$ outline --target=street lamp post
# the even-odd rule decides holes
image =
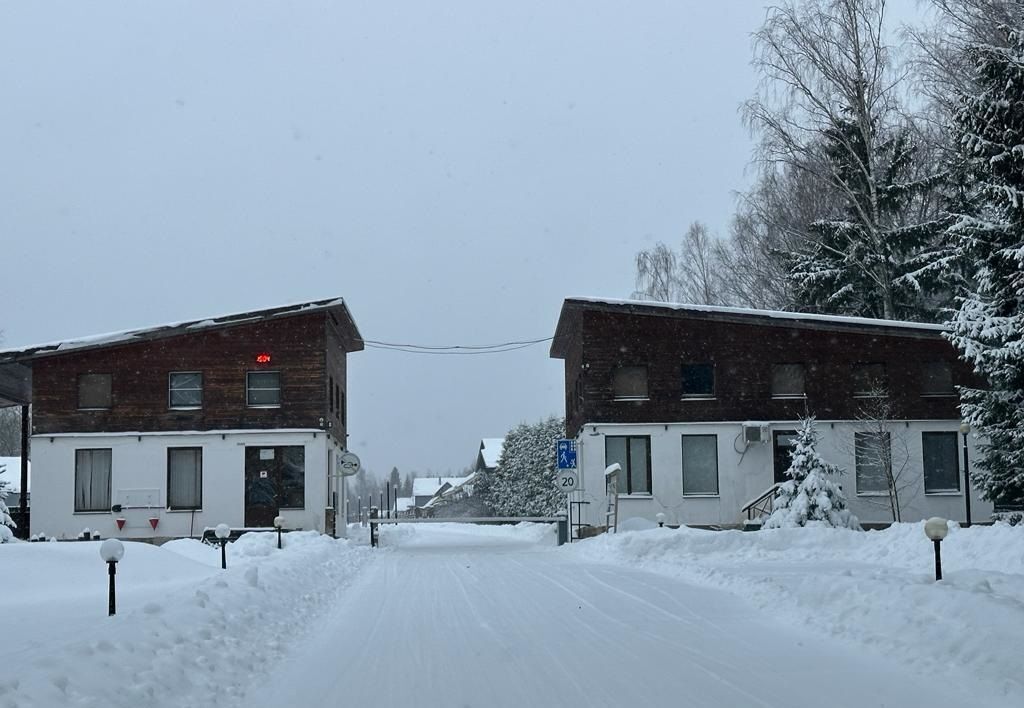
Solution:
[[[942,541],[946,536],[948,532],[948,523],[946,519],[939,517],[932,517],[925,522],[924,530],[926,535],[934,543],[935,573],[935,577],[936,581],[942,580],[941,557],[940,545]]]
[[[116,614],[116,595],[115,586],[116,564],[123,558],[125,549],[122,543],[116,539],[108,539],[100,545],[100,553],[101,557],[108,565],[109,586],[108,595],[108,616],[112,616]]]
[[[217,525],[214,532],[221,546],[222,565],[222,569],[226,569],[226,546],[230,533],[230,528],[225,522]]]
[[[275,517],[274,522],[274,526],[277,532],[277,548],[282,550],[282,530],[284,526],[285,522],[284,517],[279,515]]]
[[[964,421],[960,426],[963,442],[963,465],[965,505],[965,520],[964,527],[970,527],[971,523],[971,496],[968,453],[968,436],[970,432],[970,425]]]

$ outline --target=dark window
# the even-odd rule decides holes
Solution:
[[[889,489],[889,479],[892,469],[891,446],[890,434],[886,432],[856,432],[855,437],[855,460],[857,493],[887,493]]]
[[[343,417],[342,406],[342,401],[340,385],[335,384],[334,392],[335,402],[335,407],[338,413],[339,418]]]
[[[111,374],[83,374],[78,376],[78,409],[109,409],[112,404],[112,396],[111,392],[112,378]]]
[[[719,495],[717,435],[682,435],[682,486],[684,495]]]
[[[333,413],[336,409],[336,394],[334,382],[332,375],[329,379],[328,393],[329,403],[329,412]]]
[[[925,396],[951,396],[955,394],[952,376],[952,368],[949,362],[943,361],[923,362],[921,369],[922,380],[921,393]]]
[[[347,425],[347,412],[345,396],[345,392],[339,392],[339,408],[341,419],[342,425]]]
[[[247,372],[247,402],[250,407],[275,407],[280,405],[281,401],[280,372]]]
[[[304,446],[288,446],[279,448],[280,474],[279,503],[280,508],[299,509],[304,508],[305,473],[304,462]]]
[[[885,365],[881,363],[862,363],[853,365],[852,374],[855,397],[862,397],[882,396],[887,395],[888,382]]]
[[[606,448],[606,466],[617,463],[621,466],[621,471],[618,476],[618,492],[622,494],[651,493],[650,444],[650,438],[646,436],[609,436],[605,438]]]
[[[960,484],[958,450],[958,440],[956,432],[922,432],[922,441],[925,493],[946,492],[960,492]]]
[[[169,374],[169,408],[197,408],[202,406],[203,382],[202,372],[178,372]]]
[[[615,400],[643,400],[648,398],[648,371],[646,366],[620,366],[613,371],[613,396]]]
[[[681,373],[682,385],[682,397],[687,398],[710,398],[714,396],[714,365],[709,363],[700,363],[696,364],[683,364]]]
[[[111,503],[111,465],[112,453],[111,449],[76,449],[74,508],[75,512],[110,511]]]
[[[805,394],[805,372],[803,364],[794,363],[792,364],[776,364],[772,366],[771,395],[775,398],[802,398]]]
[[[167,505],[169,509],[202,509],[202,448],[168,448],[168,468]]]

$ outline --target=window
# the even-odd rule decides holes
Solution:
[[[335,403],[335,407],[338,413],[339,418],[343,418],[342,399],[340,385],[335,384],[334,393]]]
[[[202,448],[168,448],[168,459],[167,505],[170,510],[196,510],[202,508]]]
[[[870,397],[887,395],[887,388],[888,384],[885,365],[881,363],[861,363],[854,365],[852,370],[853,386],[853,393],[855,397]]]
[[[925,493],[960,492],[960,485],[958,450],[958,441],[956,432],[922,432],[923,466]]]
[[[341,420],[342,425],[347,425],[347,412],[344,392],[339,392],[339,408]]]
[[[718,460],[717,435],[682,435],[682,487],[684,496],[689,495],[696,495],[717,496],[719,492],[718,477]]]
[[[109,512],[111,505],[111,449],[76,449],[74,508],[74,512]]]
[[[648,396],[648,371],[646,366],[620,366],[614,370],[613,379],[613,399],[618,400],[646,400]]]
[[[198,408],[202,407],[203,381],[202,372],[177,372],[169,374],[169,408]]]
[[[304,446],[288,446],[277,448],[280,452],[280,473],[279,504],[280,508],[299,509],[304,508],[305,473],[304,464]]]
[[[945,361],[923,362],[921,370],[922,379],[921,392],[923,396],[952,396],[956,393],[952,378],[952,369],[950,363]]]
[[[683,398],[714,398],[714,366],[710,363],[699,363],[697,364],[683,364],[681,374]]]
[[[623,494],[649,494],[651,490],[650,447],[650,438],[646,436],[609,436],[605,438],[606,450],[606,466],[616,463],[620,465],[622,470],[618,476],[618,493]]]
[[[279,407],[281,401],[280,372],[247,372],[247,402],[250,407]]]
[[[856,432],[855,437],[855,458],[857,493],[862,494],[888,493],[889,487],[888,481],[891,468],[891,447],[890,434],[886,432]]]
[[[78,376],[78,409],[110,409],[112,404],[112,396],[111,392],[112,378],[111,374],[83,374]]]
[[[771,394],[773,398],[803,398],[805,394],[805,373],[803,364],[776,364],[772,366]]]
[[[334,413],[336,409],[336,393],[333,376],[329,377],[328,393],[329,405],[329,412]]]

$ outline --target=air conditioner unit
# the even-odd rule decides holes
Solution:
[[[762,422],[746,422],[742,424],[743,432],[743,440],[746,445],[757,443],[768,443],[770,439],[770,435],[769,424]]]

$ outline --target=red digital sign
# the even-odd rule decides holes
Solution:
[[[255,359],[256,363],[262,364],[266,364],[271,363],[271,353],[258,353]]]

